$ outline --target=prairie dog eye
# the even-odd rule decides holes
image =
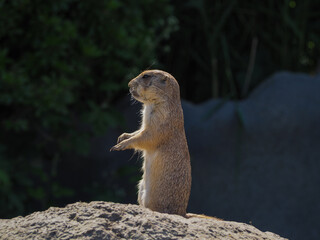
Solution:
[[[150,78],[151,76],[147,74],[145,74],[141,77],[144,79]]]

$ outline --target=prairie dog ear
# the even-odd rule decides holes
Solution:
[[[162,84],[166,84],[167,80],[168,82],[169,77],[165,75],[163,75],[160,79],[160,83]]]

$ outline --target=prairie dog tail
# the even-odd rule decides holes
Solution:
[[[213,219],[219,221],[223,221],[223,219],[220,219],[215,217],[209,216],[202,214],[187,213],[186,216],[186,218],[192,218],[196,217],[198,218]]]

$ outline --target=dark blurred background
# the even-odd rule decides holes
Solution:
[[[120,112],[121,101],[128,93],[127,84],[130,79],[145,69],[156,68],[170,72],[180,82],[182,98],[194,103],[201,103],[211,98],[243,100],[272,73],[281,70],[287,70],[315,75],[319,70],[320,44],[320,1],[272,0],[268,1],[234,0],[215,1],[195,0],[135,0],[100,0],[90,1],[68,0],[0,0],[0,213],[0,218],[9,218],[45,209],[51,206],[63,206],[70,202],[99,200],[132,203],[136,202],[136,183],[140,177],[140,163],[135,155],[129,166],[119,167],[108,161],[108,150],[106,146],[104,158],[106,169],[104,175],[99,175],[94,171],[101,166],[88,156],[91,150],[92,139],[107,134],[113,128],[124,127],[124,117]]]

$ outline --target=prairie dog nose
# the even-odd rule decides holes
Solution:
[[[132,80],[128,83],[128,87],[131,88],[135,88],[137,84],[134,78],[133,80]]]

